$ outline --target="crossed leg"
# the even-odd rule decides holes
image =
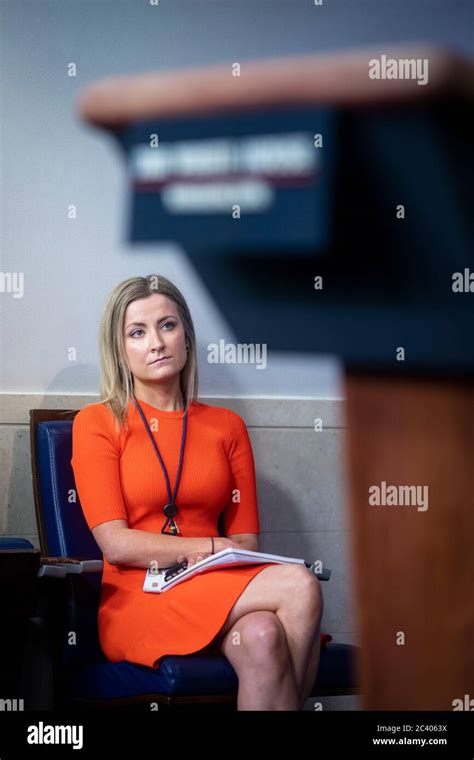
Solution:
[[[237,710],[298,710],[300,701],[295,682],[294,671],[289,652],[285,631],[276,614],[269,611],[256,611],[241,616],[223,638],[221,645],[221,650],[231,663],[238,676],[239,682],[237,705]]]
[[[223,626],[210,644],[219,646],[234,668],[239,679],[238,709],[269,709],[300,710],[315,681],[319,663],[320,643],[320,624],[323,608],[323,597],[318,579],[301,565],[275,565],[263,569],[246,587],[232,608]]]

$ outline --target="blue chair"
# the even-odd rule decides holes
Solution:
[[[235,671],[224,655],[197,654],[164,656],[157,670],[125,661],[113,663],[106,659],[99,644],[97,616],[100,598],[101,570],[41,579],[48,588],[50,639],[54,641],[55,675],[55,695],[54,706],[67,705],[86,709],[108,707],[149,708],[150,703],[157,703],[160,709],[236,709],[238,679]],[[77,411],[41,410],[30,410],[30,430],[34,492],[39,538],[43,556],[102,560],[102,554],[84,518],[79,502],[70,502],[66,496],[76,487],[70,462],[72,454],[72,422]],[[351,694],[357,693],[354,664],[357,647],[345,644],[329,643],[322,649],[319,670],[312,696]],[[68,634],[73,630],[77,636],[75,645],[68,644]],[[51,589],[57,589],[54,609],[51,604]]]

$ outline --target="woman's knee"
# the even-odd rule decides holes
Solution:
[[[280,666],[283,668],[287,665],[289,653],[285,630],[277,615],[273,612],[267,611],[258,611],[246,615],[238,621],[228,635],[237,634],[234,643],[238,643],[241,648],[240,655],[243,663],[253,667],[258,664],[260,666],[266,663],[273,668]]]
[[[308,570],[306,566],[300,564],[288,565],[290,577],[290,582],[287,588],[287,596],[288,604],[293,606],[296,604],[303,606],[306,611],[313,613],[316,618],[321,618],[324,604],[322,591],[320,582],[316,575]]]

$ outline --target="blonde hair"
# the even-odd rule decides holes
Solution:
[[[123,332],[125,313],[128,305],[135,300],[148,297],[156,293],[166,296],[175,302],[184,328],[186,343],[189,347],[186,364],[180,373],[180,385],[188,410],[193,401],[197,399],[198,385],[198,374],[196,354],[196,341],[194,328],[190,312],[184,296],[172,282],[163,276],[149,275],[145,277],[133,277],[119,283],[110,294],[105,305],[100,327],[99,347],[100,359],[100,402],[109,407],[116,419],[116,427],[126,429],[126,410],[134,394],[134,380],[127,363],[124,345]]]

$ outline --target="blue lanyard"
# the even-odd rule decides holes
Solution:
[[[165,477],[168,497],[168,502],[163,508],[164,514],[167,518],[160,532],[165,534],[168,523],[170,523],[170,531],[173,536],[180,532],[174,519],[178,511],[175,501],[180,481],[184,454],[187,426],[187,407],[186,400],[184,400],[183,430],[181,444],[180,457],[177,476],[173,494],[171,494],[171,490],[170,483],[167,471],[157,445],[142,409],[134,396],[133,398],[134,402],[141,416],[161,465]]]

